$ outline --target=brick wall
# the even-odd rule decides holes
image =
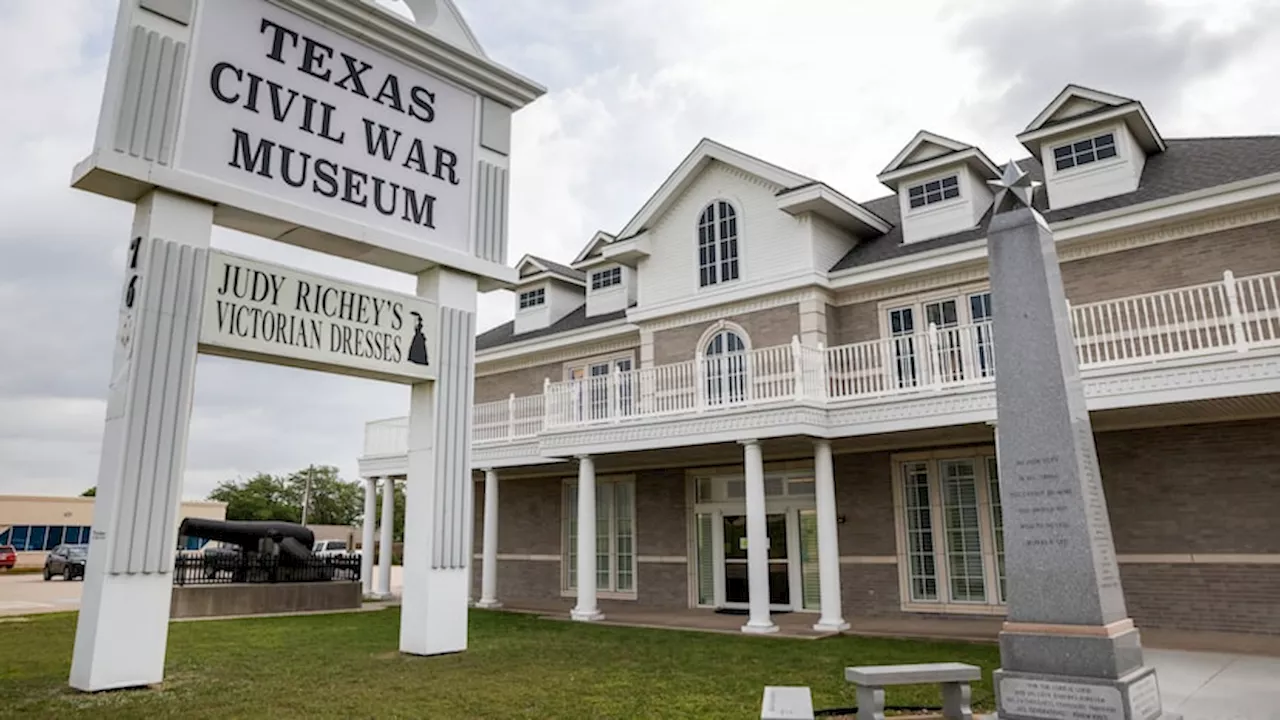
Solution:
[[[499,480],[499,530],[498,553],[502,555],[539,555],[561,557],[563,526],[562,520],[563,484],[560,478]],[[684,471],[676,470],[641,471],[636,474],[636,503],[635,552],[637,556],[683,557],[687,555],[687,521]],[[498,566],[498,598],[503,601],[559,599],[562,584],[560,561],[542,560],[500,560]],[[686,607],[688,594],[687,563],[665,562],[637,562],[637,600],[631,605]],[[474,549],[478,555],[483,552],[483,519],[484,489],[482,482],[476,484]],[[479,598],[481,561],[475,560],[473,596]],[[566,598],[567,608],[573,600]]]
[[[1062,264],[1062,276],[1067,298],[1076,305],[1221,280],[1223,271],[1230,270],[1239,277],[1280,270],[1280,253],[1275,249],[1280,240],[1280,221],[1271,222],[1071,261]],[[828,345],[834,346],[880,338],[880,305],[888,299],[828,307]]]
[[[563,361],[499,373],[483,375],[476,378],[475,403],[483,403],[506,399],[512,394],[523,396],[541,394],[544,386],[544,379],[549,378],[553,382],[558,382],[564,379]]]
[[[1121,568],[1121,579],[1129,613],[1139,627],[1280,635],[1280,565],[1142,564],[1123,564]]]
[[[1096,441],[1117,551],[1121,554],[1206,553],[1280,553],[1280,442],[1280,419],[1220,423],[1099,433]]]
[[[778,307],[725,318],[742,326],[747,333],[752,348],[762,348],[787,344],[800,333],[799,310],[797,304]],[[654,333],[654,365],[677,363],[694,359],[699,341],[706,330],[714,321],[700,322]]]
[[[905,617],[909,614],[901,613],[898,572],[897,565],[855,564],[841,564],[841,598],[845,620],[867,617],[881,617],[892,616]]]
[[[879,453],[833,456],[833,466],[836,489],[837,515],[846,518],[838,527],[840,554],[844,556],[886,556],[896,554],[895,529],[891,477],[890,454]]]
[[[1069,299],[1074,303],[1084,303],[1190,285],[1220,281],[1224,270],[1232,270],[1238,277],[1280,270],[1280,252],[1275,248],[1280,241],[1280,221],[1260,224],[1068,262],[1062,265],[1063,282]]]

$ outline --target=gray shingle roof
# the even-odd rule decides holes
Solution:
[[[601,324],[625,318],[626,310],[589,317],[586,314],[586,305],[584,304],[547,328],[530,331],[516,335],[514,331],[514,319],[476,336],[476,350],[484,350],[517,342],[539,338]]]
[[[1037,193],[1035,204],[1049,222],[1072,219],[1187,193],[1264,175],[1280,172],[1280,136],[1168,139],[1166,151],[1147,157],[1139,189],[1129,193],[1065,208],[1048,210],[1045,192]],[[984,238],[990,213],[975,228],[926,241],[903,244],[899,201],[896,194],[861,203],[864,207],[894,224],[892,231],[876,238],[861,241],[830,269],[835,272]],[[1016,162],[1037,180],[1044,180],[1042,165],[1035,159],[1026,158]]]
[[[584,282],[586,277],[584,272],[539,256],[529,255],[530,259],[534,260],[548,268],[551,272]]]

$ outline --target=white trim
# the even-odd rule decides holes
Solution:
[[[794,216],[802,213],[811,212],[833,224],[839,228],[856,234],[857,230],[869,230],[875,233],[887,233],[893,228],[892,224],[849,198],[823,183],[820,182],[779,193],[776,200],[778,209]]]
[[[1165,150],[1167,145],[1157,130],[1141,103],[1133,100],[1132,104],[1123,105],[1102,113],[1081,115],[1041,129],[1021,133],[1015,138],[1035,156],[1039,156],[1045,142],[1061,133],[1071,132],[1095,125],[1107,123],[1117,119],[1124,119],[1139,146],[1149,152],[1160,152]],[[1133,124],[1128,121],[1131,116],[1137,116],[1138,122]]]
[[[636,324],[643,323],[677,314],[692,314],[699,310],[709,313],[707,319],[713,319],[724,315],[774,307],[780,304],[790,304],[811,293],[822,293],[826,284],[826,274],[810,270],[803,270],[784,276],[776,276],[769,280],[741,284],[732,282],[729,286],[718,285],[701,288],[702,292],[683,299],[657,305],[640,305],[628,311],[626,320]],[[668,322],[667,327],[676,327],[698,321],[683,319]],[[790,300],[780,301],[772,296],[789,293]]]
[[[570,264],[570,266],[580,270],[577,266],[581,263],[585,262],[596,250],[615,241],[617,237],[604,231],[597,231],[592,238],[583,249]]]
[[[1124,124],[1108,125],[1109,126],[1083,129],[1079,132],[1056,139],[1049,143],[1047,158],[1054,164],[1044,167],[1045,173],[1053,178],[1071,178],[1087,176],[1100,169],[1105,169],[1130,162],[1131,158],[1125,156],[1121,151],[1121,128]],[[1113,135],[1113,149],[1116,153],[1113,157],[1082,164],[1075,164],[1071,167],[1061,170],[1057,169],[1054,152],[1061,147],[1072,146],[1077,142],[1087,139],[1093,141],[1104,135]],[[1093,148],[1096,154],[1096,142]],[[1074,148],[1072,156],[1074,163]]]
[[[718,161],[765,180],[783,188],[810,183],[812,179],[758,159],[709,139],[703,138],[617,235],[626,238],[644,229],[653,218],[661,214],[700,172],[712,161]]]
[[[990,503],[987,458],[995,455],[994,445],[984,444],[890,454],[893,489],[896,551],[901,611],[912,612],[1000,615],[1005,614],[1006,607],[1000,595]],[[974,467],[975,498],[979,524],[980,550],[983,562],[983,582],[985,602],[967,602],[952,600],[951,593],[945,523],[945,503],[942,493],[941,460],[973,461]],[[911,571],[905,514],[905,489],[902,465],[911,462],[926,463],[929,487],[931,532],[933,536],[933,551],[937,601],[914,600],[911,596]]]
[[[750,352],[753,348],[750,336],[742,326],[732,321],[722,319],[707,327],[695,346],[695,355],[706,356],[707,346],[716,335],[723,331],[729,331],[737,335],[744,344],[744,352]]]
[[[585,358],[571,360],[562,364],[562,381],[569,381],[573,379],[570,374],[573,368],[582,367],[584,371],[584,379],[590,377],[589,370],[592,365],[608,364],[611,374],[614,370],[615,365],[618,360],[629,360],[631,364],[631,370],[637,369],[635,349],[631,349],[626,352],[597,355]]]
[[[1230,554],[1195,553],[1191,554],[1122,554],[1117,556],[1118,562],[1125,564],[1167,564],[1174,565],[1197,564],[1234,565],[1280,565],[1280,554]]]
[[[929,159],[893,172],[880,175],[876,178],[896,192],[900,191],[903,180],[913,179],[918,175],[926,173],[944,171],[948,169],[971,168],[977,175],[991,179],[999,176],[999,171],[991,160],[976,147]]]
[[[1134,99],[1100,91],[1094,90],[1073,84],[1068,84],[1028,125],[1022,132],[1026,133],[1038,130],[1054,118],[1058,111],[1072,99],[1079,98],[1106,106],[1120,106],[1135,102]]]
[[[597,599],[637,600],[639,587],[639,557],[637,553],[639,533],[637,523],[637,486],[635,474],[596,475],[595,483],[598,500],[601,485],[629,485],[631,489],[630,521],[632,545],[631,589],[626,591],[596,589]],[[559,590],[562,597],[577,597],[576,589],[569,586],[570,579],[576,580],[576,573],[570,574],[569,550],[572,546],[576,552],[576,543],[570,543],[569,524],[570,517],[576,520],[576,514],[572,513],[569,501],[569,488],[577,486],[578,478],[561,476],[560,507],[561,570],[559,574]],[[610,525],[608,554],[610,559],[609,570],[611,587],[616,587],[618,566],[617,559],[617,532],[613,501],[610,501]]]
[[[660,556],[638,555],[636,558],[637,563],[656,564],[684,564],[689,562],[687,556]]]
[[[908,158],[922,146],[927,143],[949,151],[948,153],[938,157],[949,157],[955,153],[975,149],[973,146],[921,129],[916,134],[894,157],[887,166],[877,174],[877,179],[884,183],[885,176],[894,173],[901,168]]]
[[[489,350],[477,351],[476,355],[477,371],[481,370],[480,365],[495,362],[499,360],[531,355],[568,346],[581,346],[591,342],[637,333],[639,328],[625,319],[620,319],[554,335],[502,345]],[[529,364],[536,365],[556,361],[553,359],[539,359]],[[498,371],[484,369],[485,374],[491,374]],[[570,353],[578,353],[576,348]]]
[[[841,564],[859,564],[882,565],[897,565],[899,562],[898,557],[893,554],[888,556],[841,556],[839,559]]]

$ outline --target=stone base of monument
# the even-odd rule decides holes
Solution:
[[[1101,720],[1181,720],[1181,716],[1163,711],[1154,668],[1141,667],[1123,676],[1113,679],[1093,677],[996,670],[993,675],[999,710],[998,720],[1070,720],[1087,718]]]

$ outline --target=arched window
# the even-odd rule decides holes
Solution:
[[[747,376],[747,346],[742,336],[730,329],[720,329],[709,339],[703,349],[705,358],[706,396],[708,404],[718,405],[742,402],[746,398]]]
[[[732,205],[725,201],[719,200],[708,205],[700,215],[698,226],[699,278],[700,286],[705,287],[738,279],[739,269],[737,214]]]

